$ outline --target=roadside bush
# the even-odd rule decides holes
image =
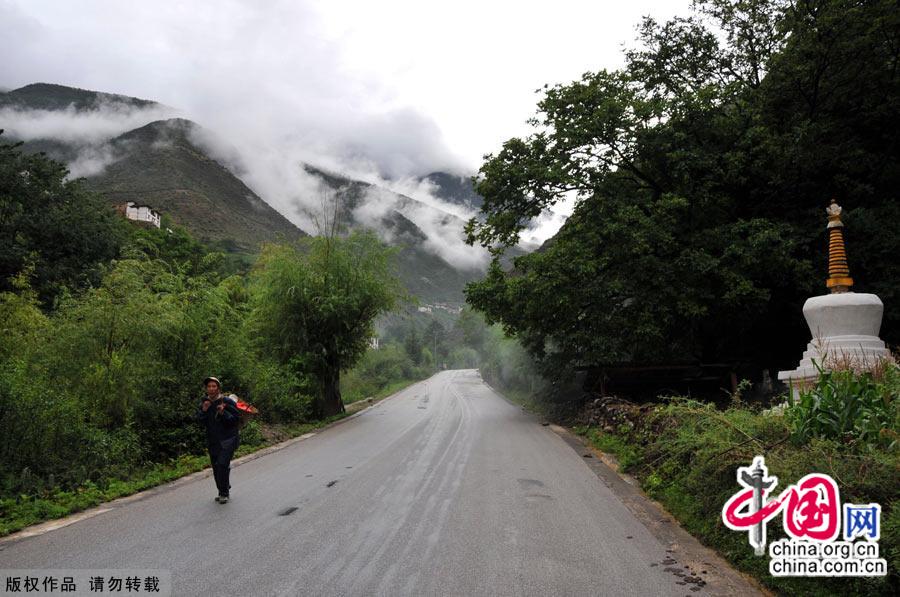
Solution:
[[[661,502],[694,535],[715,548],[738,567],[751,573],[782,595],[856,595],[897,594],[900,557],[900,452],[882,446],[817,437],[800,441],[795,433],[792,419],[750,407],[737,401],[723,411],[713,405],[683,398],[668,398],[665,403],[646,410],[635,409],[636,416],[608,434],[591,428],[587,434],[597,446],[622,455],[626,470],[639,478],[648,494]],[[732,531],[721,522],[721,510],[726,501],[739,489],[734,476],[738,467],[749,465],[757,454],[764,456],[770,472],[778,477],[780,490],[812,472],[827,473],[838,482],[842,501],[861,504],[874,502],[882,504],[881,554],[888,561],[889,575],[885,578],[839,578],[831,579],[775,578],[768,574],[768,558],[754,556],[745,534]],[[767,526],[770,542],[785,535],[780,523]]]
[[[260,357],[251,370],[246,393],[238,395],[249,401],[259,409],[261,419],[269,423],[285,423],[307,421],[313,419],[314,407],[314,399],[312,395],[312,381],[299,378],[291,368]]]
[[[42,372],[22,359],[15,359],[6,362],[0,373],[0,489],[4,495],[47,491],[56,486],[70,487],[85,480],[96,480],[107,475],[127,473],[140,459],[141,454],[136,434],[128,428],[104,430],[90,424],[85,411],[63,386],[52,383]]]
[[[275,371],[248,348],[243,325],[247,306],[239,277],[221,279],[215,268],[216,257],[208,255],[192,266],[193,275],[185,274],[177,263],[148,259],[136,253],[130,258],[110,263],[100,285],[75,296],[62,293],[56,312],[42,314],[23,274],[16,282],[18,293],[0,293],[0,315],[4,315],[0,348],[0,477],[4,494],[38,492],[55,487],[70,488],[89,480],[127,476],[141,466],[204,451],[203,433],[191,418],[202,392],[201,381],[204,375],[215,374],[225,381],[225,390],[258,398],[263,413],[271,420],[292,422],[309,416],[309,401],[297,391],[300,384],[282,371]]]
[[[432,370],[427,364],[428,360],[423,360],[423,365],[416,365],[403,347],[394,343],[388,343],[377,349],[368,350],[356,366],[344,372],[342,379],[342,391],[345,403],[350,403],[376,395],[384,389],[398,382],[421,379],[427,376]]]

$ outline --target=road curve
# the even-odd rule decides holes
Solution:
[[[243,463],[232,471],[232,501],[226,505],[214,504],[215,487],[210,478],[179,484],[46,534],[5,542],[0,547],[0,569],[170,569],[175,595],[705,595],[660,565],[668,556],[666,549],[559,436],[495,394],[473,370],[445,371],[409,388],[344,423],[267,456]]]

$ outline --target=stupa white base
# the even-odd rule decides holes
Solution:
[[[857,369],[869,369],[890,355],[883,341],[878,337],[883,313],[883,304],[877,295],[847,292],[809,298],[804,305],[803,312],[813,338],[805,351],[797,369],[778,372],[778,379],[791,385],[795,399],[800,390],[815,384],[820,369],[827,370],[837,365],[848,366]]]

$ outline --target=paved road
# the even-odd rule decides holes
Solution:
[[[214,503],[214,485],[210,478],[179,484],[54,531],[0,545],[0,568],[171,569],[175,595],[704,595],[707,589],[693,593],[659,563],[667,559],[666,549],[563,439],[492,392],[473,370],[444,372],[411,387],[342,424],[269,455],[237,466],[232,472],[233,500],[225,506]]]

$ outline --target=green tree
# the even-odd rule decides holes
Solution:
[[[35,482],[66,485],[130,472],[131,467],[147,460],[156,461],[200,448],[201,437],[194,426],[185,424],[185,417],[196,408],[200,378],[211,370],[238,382],[244,367],[240,359],[240,314],[232,290],[233,279],[219,281],[214,274],[193,278],[178,273],[167,263],[134,257],[111,263],[100,285],[76,295],[65,295],[49,316],[38,312],[33,294],[24,284],[27,273],[17,278],[17,293],[0,293],[0,318],[4,322],[0,344],[0,450],[0,485],[34,490],[33,483],[19,478],[24,470]],[[73,452],[73,444],[82,448]]]
[[[13,277],[27,268],[32,273],[31,285],[43,306],[50,308],[65,288],[76,290],[98,284],[103,274],[102,265],[117,255],[128,234],[128,227],[98,195],[86,191],[78,180],[66,181],[68,171],[64,165],[49,159],[42,154],[31,155],[21,152],[18,144],[7,144],[0,141],[0,239],[0,291],[13,290]]]
[[[192,237],[186,229],[172,223],[168,217],[162,216],[163,223],[161,228],[149,227],[151,228],[134,227],[133,234],[128,245],[131,250],[140,253],[149,259],[160,259],[170,264],[180,271],[189,274],[207,272],[220,266],[222,260],[221,253],[210,253],[209,249]],[[216,263],[210,262],[210,255],[216,255]]]
[[[589,73],[569,84],[544,87],[531,136],[508,140],[497,154],[488,156],[477,178],[477,191],[484,197],[483,218],[468,222],[468,240],[501,253],[531,220],[566,197],[574,197],[576,208],[560,233],[537,252],[517,259],[513,272],[504,272],[496,260],[485,279],[466,288],[468,302],[519,339],[550,373],[562,371],[561,365],[592,365],[621,361],[723,359],[774,368],[794,362],[797,348],[808,339],[799,308],[824,278],[823,209],[835,194],[846,207],[851,267],[863,285],[889,297],[897,293],[897,230],[877,224],[897,215],[898,166],[895,122],[900,114],[897,90],[900,32],[895,2],[826,0],[791,3],[774,0],[709,0],[695,3],[696,14],[661,24],[647,18],[639,29],[639,46],[627,52],[623,70]],[[890,340],[897,336],[899,319],[886,320],[883,334]]]
[[[11,358],[27,354],[29,348],[35,344],[49,324],[48,318],[40,311],[36,295],[29,285],[30,272],[27,268],[11,281],[16,292],[0,292],[0,341],[0,366]]]
[[[340,372],[355,364],[363,355],[374,332],[373,322],[377,316],[393,309],[401,295],[401,285],[392,268],[393,251],[384,247],[372,233],[353,233],[348,238],[318,237],[306,239],[295,245],[266,245],[252,274],[253,328],[262,347],[275,353],[281,361],[299,374],[310,373],[316,381],[317,415],[328,416],[344,411],[340,390]]]

